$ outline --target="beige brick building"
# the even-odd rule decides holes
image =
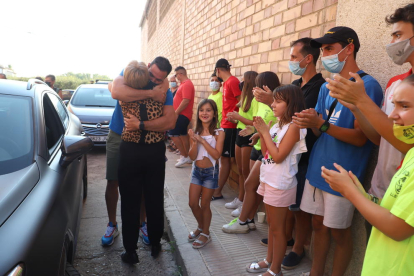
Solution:
[[[320,37],[329,29],[335,26],[347,26],[353,28],[359,35],[361,48],[356,58],[360,68],[375,77],[384,88],[388,80],[393,76],[407,71],[409,66],[395,66],[385,53],[385,46],[390,40],[390,27],[386,26],[384,18],[397,8],[412,1],[406,0],[147,0],[144,14],[141,20],[142,61],[149,62],[158,55],[166,56],[174,67],[181,65],[187,69],[190,78],[194,83],[196,92],[195,109],[200,99],[207,98],[210,92],[209,77],[213,73],[215,62],[221,58],[227,58],[232,66],[232,74],[240,78],[244,72],[251,70],[261,72],[270,70],[276,73],[283,84],[291,83],[296,77],[289,71],[288,64],[291,41],[304,37]],[[364,220],[357,214],[354,220],[354,238],[355,242],[354,253],[347,275],[359,275],[365,249],[365,233],[363,229]],[[237,173],[233,171],[229,179],[232,186],[236,186]],[[318,63],[317,67],[327,77],[328,73]],[[331,262],[326,271],[330,271]]]

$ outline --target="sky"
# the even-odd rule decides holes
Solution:
[[[10,0],[2,2],[0,12],[1,23],[0,32],[0,64],[4,66],[11,65],[18,76],[24,77],[45,76],[49,74],[59,75],[67,72],[101,74],[114,78],[132,59],[141,60],[140,41],[141,32],[139,25],[147,0],[119,0],[115,1],[105,0],[72,0],[68,1],[56,0]]]

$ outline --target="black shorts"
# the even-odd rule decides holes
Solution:
[[[246,147],[253,147],[250,145],[248,145],[252,142],[248,139],[250,139],[252,135],[251,135],[244,137],[239,135],[239,132],[243,129],[237,129],[237,133],[236,140],[235,144],[239,147],[241,148]]]
[[[299,211],[303,193],[305,185],[307,171],[308,165],[307,163],[305,164],[299,164],[298,169],[298,171],[296,175],[297,181],[296,201],[296,204],[293,204],[289,206],[289,210],[294,211]]]
[[[225,138],[223,146],[222,156],[225,157],[234,157],[235,155],[235,144],[237,133],[237,129],[235,128],[224,128]]]
[[[263,157],[262,152],[258,150],[253,147],[252,152],[251,150],[250,160],[255,161],[260,161]]]
[[[185,116],[180,114],[177,119],[175,128],[173,130],[169,130],[167,134],[171,137],[179,136],[183,136],[188,134],[188,127],[190,120]]]

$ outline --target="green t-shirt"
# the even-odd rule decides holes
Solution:
[[[376,275],[387,275],[410,276],[414,275],[414,235],[402,241],[396,241],[387,236],[374,227],[373,227],[367,248],[361,275],[367,276]],[[414,228],[414,148],[411,148],[407,154],[403,162],[402,166],[393,177],[381,203],[381,206],[389,210],[394,215],[405,221],[405,222]]]
[[[257,110],[256,114],[253,115],[256,116],[260,116],[265,122],[267,124],[270,122],[268,121],[272,121],[272,126],[278,121],[276,117],[274,116],[273,111],[268,105],[258,102],[254,99],[253,99],[257,104]],[[260,138],[254,146],[255,149],[259,151],[261,150],[261,147]]]
[[[248,111],[246,112],[244,112],[243,107],[239,108],[239,114],[243,117],[249,120],[253,120],[253,117],[256,112],[257,112],[258,106],[258,102],[253,98],[251,105]],[[239,121],[237,125],[237,128],[240,129],[245,129],[246,127],[246,125],[240,121]],[[245,103],[242,105],[245,106]]]
[[[218,92],[218,93],[214,95],[212,94],[209,95],[208,99],[212,99],[216,103],[218,110],[218,126],[216,127],[220,128],[220,124],[222,119],[222,113],[223,95],[221,91]]]

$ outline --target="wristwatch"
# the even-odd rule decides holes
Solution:
[[[329,121],[327,120],[326,120],[319,129],[319,131],[324,132],[325,132],[329,129],[330,125]]]
[[[144,121],[140,121],[139,128],[141,130],[145,130],[145,126]]]

